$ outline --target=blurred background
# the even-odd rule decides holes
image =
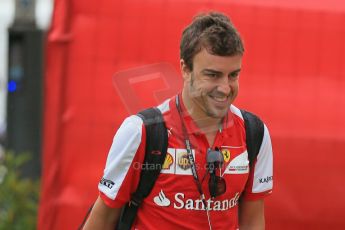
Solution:
[[[266,201],[266,215],[267,229],[345,229],[345,187],[343,183],[345,175],[345,121],[345,3],[341,0],[268,0],[264,1],[244,0],[101,0],[97,1],[87,0],[0,0],[0,222],[10,224],[27,216],[29,225],[39,229],[76,229],[82,221],[89,207],[98,195],[97,187],[114,134],[124,118],[148,106],[152,106],[173,95],[182,87],[182,79],[179,73],[179,42],[183,29],[197,13],[213,10],[221,11],[229,15],[244,40],[246,50],[241,75],[241,91],[234,105],[256,113],[263,119],[270,129],[275,157],[274,192]]]

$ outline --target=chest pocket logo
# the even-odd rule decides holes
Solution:
[[[224,160],[226,163],[230,161],[230,155],[231,157],[230,152],[230,150],[228,149],[222,149],[221,152],[223,155]]]
[[[233,159],[231,161],[227,166],[223,174],[245,174],[249,172],[249,166],[248,153],[249,152],[245,151]]]
[[[163,164],[161,172],[163,174],[167,174],[186,175],[192,175],[191,166],[188,159],[187,151],[186,149],[182,149],[168,148],[167,151],[167,155]],[[192,153],[195,160],[195,150],[192,150]]]

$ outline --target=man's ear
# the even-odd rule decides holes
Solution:
[[[182,76],[184,80],[184,81],[188,81],[189,80],[191,75],[191,71],[190,70],[186,64],[186,62],[182,59],[180,59],[180,67]]]

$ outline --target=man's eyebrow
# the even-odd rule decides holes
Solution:
[[[221,73],[223,72],[212,69],[203,69],[202,72],[205,73],[205,72],[219,74],[223,74]],[[237,73],[241,71],[241,68],[237,69],[229,73],[232,74]]]
[[[223,72],[212,69],[203,69],[202,72],[205,73],[205,72],[219,74],[223,74],[221,73]]]

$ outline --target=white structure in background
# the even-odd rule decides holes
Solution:
[[[7,88],[8,66],[8,29],[12,24],[14,20],[15,12],[15,0],[0,0],[0,137],[6,129],[6,112],[7,104],[6,106],[7,96]],[[35,15],[36,20],[36,24],[39,29],[46,30],[48,29],[50,25],[53,8],[53,0],[36,0]],[[33,1],[31,0],[21,0],[23,3]]]

